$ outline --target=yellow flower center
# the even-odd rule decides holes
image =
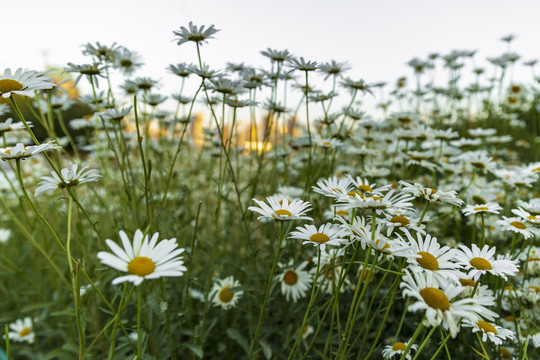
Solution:
[[[317,243],[321,244],[325,243],[329,241],[329,237],[326,234],[322,233],[316,233],[312,235],[311,234],[310,240]]]
[[[230,286],[224,286],[219,292],[218,296],[221,302],[225,303],[229,303],[233,298],[234,296],[234,292],[230,291],[228,291],[230,288]]]
[[[490,209],[487,207],[476,207],[472,210],[477,211],[487,211]]]
[[[460,284],[463,286],[469,286],[474,287],[476,284],[477,283],[473,280],[469,279],[459,279]]]
[[[532,172],[539,172],[540,171],[540,167],[539,167],[532,169]]]
[[[505,317],[505,320],[509,322],[514,322],[515,319],[514,316],[510,315],[510,316]]]
[[[357,195],[361,197],[363,200],[364,198],[364,196],[359,192],[355,190],[349,192],[346,194],[352,197],[355,197]]]
[[[31,333],[31,329],[27,327],[23,328],[19,333],[19,337],[21,337],[21,338],[30,334]]]
[[[12,79],[4,79],[0,80],[0,93],[6,93],[12,91],[18,91],[23,89],[23,85],[17,81]]]
[[[486,333],[490,332],[494,334],[497,334],[497,331],[495,327],[491,324],[485,321],[480,321],[475,324],[482,330],[482,331]]]
[[[387,241],[381,249],[379,245],[380,239],[377,239],[375,243],[376,243],[377,247],[379,247],[379,249],[375,249],[387,254],[391,254],[391,251],[387,251],[389,250],[386,250],[391,248],[389,244],[388,245]]]
[[[527,217],[529,220],[534,221],[540,220],[540,218],[534,215],[531,215]]]
[[[362,192],[371,192],[374,190],[368,185],[360,185],[359,188]]]
[[[153,273],[155,269],[155,263],[150,258],[146,257],[136,257],[130,261],[128,265],[128,270],[131,274],[143,277]]]
[[[393,217],[390,220],[391,223],[400,224],[400,226],[406,226],[410,224],[409,220],[406,217],[398,215]]]
[[[338,215],[344,216],[348,216],[349,214],[349,212],[345,210],[337,210],[336,213]]]
[[[289,211],[284,209],[280,209],[275,211],[275,214],[279,216],[279,217],[284,216],[291,217],[292,215],[293,214]],[[275,216],[274,218],[276,218]]]
[[[443,311],[449,310],[450,304],[448,299],[444,292],[436,288],[428,287],[420,290],[420,294],[427,305],[435,309]]]
[[[283,280],[286,284],[291,286],[296,284],[298,281],[298,276],[296,272],[292,270],[287,270],[284,275],[284,276]]]
[[[477,257],[474,258],[470,260],[470,264],[474,267],[479,270],[490,270],[493,268],[492,267],[489,261],[483,258]]]
[[[528,287],[528,289],[536,292],[536,293],[540,293],[540,287],[536,286],[532,286],[532,285]]]
[[[435,271],[439,269],[439,265],[437,259],[431,254],[427,252],[418,252],[418,255],[421,255],[421,257],[416,259],[419,265],[425,269]]]
[[[392,349],[394,351],[403,351],[405,350],[407,346],[402,342],[395,342],[397,343],[393,344]]]
[[[525,224],[519,221],[512,221],[514,222],[510,222],[510,225],[514,226],[515,228],[522,229],[522,230],[527,228],[526,227]]]

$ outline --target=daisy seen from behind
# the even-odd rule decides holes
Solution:
[[[105,241],[113,253],[103,251],[98,253],[97,256],[103,264],[120,271],[129,273],[130,274],[118,277],[111,282],[117,284],[127,281],[131,282],[136,286],[140,285],[145,279],[155,279],[163,277],[180,277],[187,270],[181,256],[185,249],[179,248],[175,238],[167,240],[163,239],[158,243],[159,233],[154,233],[151,239],[140,230],[135,231],[132,243],[128,236],[122,229],[119,234],[123,246],[123,250],[117,243],[109,239]]]
[[[502,210],[501,206],[495,203],[487,203],[483,204],[471,205],[466,205],[466,206],[462,211],[465,216],[468,216],[480,213],[481,214],[485,213],[489,213],[498,214],[500,210]]]
[[[243,295],[243,291],[232,291],[229,289],[240,287],[241,283],[232,276],[226,277],[228,278],[221,279],[214,283],[210,292],[212,300],[213,305],[219,307],[224,310],[228,310],[235,307],[238,302]]]

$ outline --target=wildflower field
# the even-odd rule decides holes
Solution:
[[[0,318],[5,333],[0,344],[1,359],[540,359],[540,151],[539,144],[540,80],[534,73],[536,61],[523,60],[512,48],[513,35],[502,38],[500,57],[489,58],[490,68],[475,67],[475,51],[458,50],[410,60],[411,74],[391,84],[371,83],[347,76],[348,63],[310,61],[284,50],[267,49],[259,52],[268,60],[265,70],[232,63],[217,71],[205,64],[205,47],[211,46],[218,28],[188,24],[170,33],[178,46],[191,47],[196,63],[171,63],[167,76],[177,78],[179,92],[171,96],[160,93],[157,79],[140,76],[145,69],[140,54],[117,44],[90,43],[83,46],[87,64],[67,63],[60,74],[9,68],[0,77],[1,174],[0,179]],[[516,67],[530,67],[529,83],[513,82]],[[378,110],[370,115],[362,106],[363,99],[376,99]],[[89,95],[72,94],[78,83],[91,88]],[[172,110],[163,105],[167,99],[176,102]],[[464,81],[464,73],[472,74],[473,82]]]

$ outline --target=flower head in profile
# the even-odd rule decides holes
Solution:
[[[24,317],[26,318],[16,320],[15,323],[10,324],[9,327],[10,330],[8,334],[9,339],[17,342],[21,342],[25,341],[29,343],[29,344],[33,344],[35,339],[35,333],[33,328],[32,319],[29,317]]]
[[[217,33],[219,30],[214,28],[214,25],[209,26],[206,30],[204,25],[199,27],[194,25],[190,20],[188,28],[183,26],[179,28],[181,29],[173,32],[178,38],[177,45],[180,45],[189,41],[192,41],[202,45],[207,39],[213,38],[213,35]]]
[[[485,213],[489,213],[498,214],[501,209],[502,211],[502,207],[496,203],[485,203],[483,204],[471,205],[467,205],[462,211],[465,216],[468,216],[480,213],[481,214]]]
[[[26,128],[22,122],[13,123],[13,119],[12,118],[8,118],[5,122],[1,123],[0,124],[0,134],[10,131],[21,130]],[[32,128],[32,123],[27,122],[28,126]]]
[[[35,192],[35,197],[46,191],[53,191],[57,189],[71,188],[83,183],[97,181],[101,176],[99,174],[97,169],[86,170],[88,166],[84,167],[78,170],[78,164],[74,164],[69,168],[63,168],[60,172],[61,177],[54,171],[51,172],[52,177],[46,176],[41,177],[42,180]]]
[[[528,239],[532,237],[537,234],[536,229],[534,229],[532,224],[528,224],[523,218],[521,214],[520,217],[507,217],[503,216],[503,219],[496,222],[496,226],[497,225],[501,226],[502,230],[511,231],[523,235],[524,239]]]
[[[13,147],[0,148],[0,159],[5,160],[15,160],[24,159],[32,156],[46,150],[56,149],[60,149],[60,146],[53,142],[41,144],[40,145],[26,146],[24,144],[20,143]]]
[[[384,349],[382,351],[383,358],[386,360],[392,359],[395,355],[397,355],[401,356],[406,349],[409,343],[409,342],[396,342],[390,345],[386,345]],[[410,350],[406,356],[405,359],[407,360],[411,360],[411,353],[412,351],[416,351],[418,349],[418,345],[414,344],[410,347]]]
[[[13,73],[10,68],[6,68],[2,76],[0,76],[0,95],[4,98],[9,98],[12,94],[16,94],[30,97],[34,96],[34,91],[37,90],[50,89],[56,86],[49,77],[43,75],[37,71],[18,69]]]
[[[459,320],[461,318],[476,322],[485,319],[492,320],[498,316],[496,313],[488,309],[475,299],[469,298],[460,299],[458,296],[464,289],[449,282],[442,279],[437,280],[432,273],[411,273],[407,270],[400,287],[404,289],[402,292],[403,296],[408,296],[417,301],[409,306],[409,311],[421,311],[425,312],[425,323],[430,326],[435,327],[443,323],[448,327],[452,337],[455,338],[459,330]],[[496,304],[492,301],[491,305]]]
[[[263,201],[253,199],[257,204],[259,206],[252,206],[247,209],[256,212],[262,215],[257,219],[272,219],[278,221],[286,221],[298,219],[308,220],[312,220],[312,218],[304,215],[311,210],[311,205],[309,202],[305,202],[301,200],[294,200],[290,202],[286,199],[278,201],[267,197],[268,205]]]
[[[105,241],[113,253],[103,251],[96,254],[102,263],[115,269],[129,274],[115,278],[112,283],[117,284],[127,281],[131,282],[136,286],[140,285],[145,279],[155,279],[163,277],[180,277],[187,270],[180,255],[184,252],[184,248],[179,248],[175,238],[169,240],[165,239],[158,242],[159,233],[154,233],[151,239],[140,230],[137,230],[134,235],[132,243],[124,231],[120,231],[119,235],[123,245],[123,249],[115,242],[109,239]]]
[[[303,244],[311,244],[315,246],[319,246],[324,251],[327,245],[339,246],[344,243],[348,243],[347,235],[347,231],[340,226],[330,223],[326,223],[318,228],[313,225],[305,225],[305,227],[297,227],[296,230],[290,233],[290,238],[304,240]]]
[[[237,280],[235,280],[233,276],[226,277],[228,278],[218,280],[213,286],[210,292],[210,296],[212,297],[212,303],[216,306],[220,307],[224,310],[227,310],[231,308],[234,308],[242,296],[244,291],[231,291],[231,289],[236,288],[241,286],[241,283]]]
[[[503,258],[499,258],[495,259],[496,248],[485,245],[481,250],[477,245],[472,244],[470,249],[464,245],[459,246],[461,250],[455,250],[455,260],[459,266],[463,266],[464,270],[469,270],[468,274],[472,280],[478,280],[483,275],[487,273],[500,276],[507,280],[507,276],[515,276],[518,271],[518,267],[516,261]]]
[[[485,342],[489,339],[493,343],[496,345],[502,345],[503,340],[511,339],[515,339],[515,335],[513,331],[504,328],[495,324],[482,320],[475,322],[466,319],[463,323],[464,327],[468,327],[472,328],[473,333],[479,332],[482,336],[482,341]]]

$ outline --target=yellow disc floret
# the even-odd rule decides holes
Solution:
[[[152,259],[142,256],[144,257],[136,257],[129,262],[128,266],[128,270],[131,274],[143,277],[153,273],[155,269],[155,264]]]
[[[316,233],[312,235],[311,234],[310,240],[317,243],[321,244],[325,243],[329,241],[329,237],[326,234],[322,233]]]
[[[229,292],[230,286],[224,286],[219,292],[218,296],[221,302],[225,303],[229,303],[233,298],[234,296],[234,292],[230,291]]]
[[[431,254],[427,252],[418,252],[418,253],[421,257],[416,259],[419,265],[425,269],[435,271],[439,269],[439,265],[437,259]]]
[[[1,94],[6,93],[12,91],[19,91],[23,89],[23,85],[17,81],[12,79],[1,79],[0,82],[0,92]]]
[[[291,286],[296,284],[298,281],[298,275],[295,271],[291,270],[287,270],[284,275],[283,280],[286,284]]]
[[[482,331],[486,333],[490,332],[494,334],[497,334],[497,331],[495,327],[491,324],[485,321],[480,321],[475,324],[482,330]]]
[[[436,288],[428,287],[420,290],[420,294],[427,305],[433,308],[438,310],[445,311],[450,309],[450,303],[448,298],[444,292]]]
[[[490,270],[493,268],[492,267],[489,261],[483,258],[479,257],[476,257],[470,260],[470,264],[474,267],[479,270]]]

